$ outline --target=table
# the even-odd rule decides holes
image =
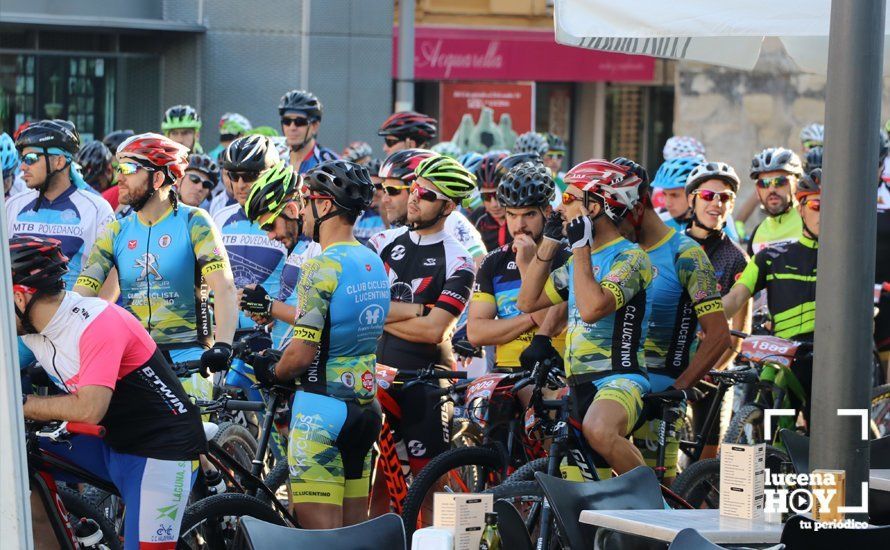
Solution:
[[[680,531],[686,528],[693,528],[710,541],[717,544],[774,544],[780,541],[783,525],[779,524],[767,523],[761,519],[749,520],[725,517],[720,517],[718,509],[681,509],[679,510],[583,510],[580,516],[580,522],[622,532],[642,536],[667,542],[671,542]]]
[[[869,473],[869,487],[881,491],[890,492],[890,469],[871,469]]]

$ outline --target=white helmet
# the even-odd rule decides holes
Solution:
[[[673,136],[666,141],[663,150],[663,156],[665,160],[670,160],[681,157],[692,156],[699,156],[705,158],[706,154],[705,148],[701,142],[695,138],[690,136]]]
[[[807,144],[806,147],[810,148],[814,146],[822,146],[824,142],[824,128],[823,124],[817,123],[811,123],[803,128],[800,133],[800,140],[802,144]]]
[[[687,194],[694,192],[701,184],[710,179],[719,179],[729,185],[734,193],[738,193],[740,180],[734,168],[728,164],[723,162],[708,162],[697,165],[692,171],[687,178],[685,188]]]

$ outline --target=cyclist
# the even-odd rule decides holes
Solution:
[[[41,421],[62,420],[100,424],[108,430],[104,439],[75,435],[68,445],[51,445],[50,452],[116,485],[127,510],[124,520],[125,549],[149,548],[174,549],[180,525],[194,480],[199,454],[206,451],[206,441],[198,412],[148,333],[123,308],[97,298],[86,298],[63,289],[68,263],[57,240],[28,236],[13,237],[9,243],[17,331],[51,379],[64,394],[48,397],[24,395],[23,411],[25,418]],[[52,547],[53,532],[40,498],[33,491],[31,501],[37,547]],[[80,482],[59,476],[58,481]]]
[[[255,365],[257,380],[266,386],[299,378],[300,387],[293,400],[288,455],[290,474],[291,502],[303,528],[332,528],[358,523],[367,519],[371,449],[381,430],[381,411],[376,401],[375,348],[383,329],[389,306],[389,282],[381,259],[354,239],[352,227],[360,212],[369,206],[374,190],[367,169],[348,161],[334,160],[322,163],[305,174],[302,200],[307,204],[302,210],[303,232],[321,245],[324,252],[304,264],[298,289],[298,310],[294,325],[294,336],[277,365],[272,360]]]
[[[394,228],[412,224],[409,218],[410,187],[416,177],[416,169],[422,161],[436,154],[428,150],[418,149],[404,149],[389,156],[383,163],[378,174],[383,180],[381,186],[384,193],[381,203],[390,226]],[[454,236],[461,245],[467,249],[477,266],[481,263],[486,251],[480,234],[463,214],[456,209],[452,209],[445,219],[445,231]]]
[[[801,179],[796,189],[797,211],[801,219],[802,233],[796,242],[784,243],[761,249],[747,265],[741,276],[723,300],[726,315],[731,319],[756,292],[766,289],[768,305],[774,333],[777,337],[812,343],[815,326],[817,260],[820,216],[821,169],[815,169]],[[809,397],[812,379],[812,356],[799,353],[791,367]],[[809,398],[804,411],[805,419],[809,418],[810,403]]]
[[[546,153],[543,157],[543,161],[545,165],[551,172],[556,188],[556,192],[560,195],[565,190],[566,186],[564,179],[565,172],[561,170],[567,151],[567,146],[561,137],[555,134],[549,132],[545,134],[548,144],[548,148]]]
[[[219,175],[219,168],[217,164],[209,155],[197,154],[189,155],[187,168],[183,177],[178,183],[179,198],[182,203],[194,207],[209,208],[209,199],[211,191],[216,187]]]
[[[196,110],[191,105],[175,105],[167,109],[164,114],[164,118],[161,124],[162,133],[174,141],[186,147],[190,153],[203,153],[203,149],[198,141],[202,122]]]
[[[219,144],[213,149],[208,154],[212,160],[218,161],[220,155],[229,145],[232,141],[245,135],[253,129],[252,125],[248,119],[239,113],[224,113],[220,119],[219,124]]]
[[[449,157],[434,154],[423,159],[416,168],[408,199],[407,220],[411,225],[388,230],[372,238],[370,243],[382,258],[389,277],[392,299],[383,334],[377,348],[377,357],[381,363],[401,369],[418,370],[437,364],[452,369],[455,362],[450,337],[470,298],[475,278],[475,266],[470,254],[446,228],[446,219],[475,187],[474,176],[457,162]],[[404,413],[396,431],[406,443],[411,470],[416,474],[434,457],[450,447],[451,407],[448,403],[439,409],[433,408],[440,400],[426,385],[418,384],[409,389],[391,392]],[[386,165],[380,172],[386,174]]]
[[[2,175],[3,189],[3,194],[6,199],[22,190],[24,187],[23,181],[20,180],[20,159],[13,140],[7,133],[0,133],[0,175]]]
[[[504,208],[497,199],[497,190],[500,177],[511,168],[530,158],[536,158],[532,155],[512,155],[519,161],[510,163],[509,167],[499,173],[498,164],[509,156],[505,153],[496,151],[484,154],[473,171],[476,178],[477,186],[482,202],[482,207],[472,214],[474,225],[482,237],[484,245],[487,250],[492,251],[508,243],[510,239],[507,228]]]
[[[552,308],[529,314],[523,314],[515,306],[521,283],[521,267],[528,264],[543,236],[544,223],[552,211],[550,203],[555,187],[550,171],[543,164],[527,161],[515,166],[502,177],[496,191],[497,200],[506,211],[506,220],[513,242],[492,250],[485,258],[477,274],[467,327],[468,340],[475,346],[496,345],[495,367],[499,369],[515,369],[521,366],[520,356],[534,338],[537,328],[543,323],[546,313]],[[570,256],[567,250],[559,248],[550,269],[560,268]],[[561,352],[564,347],[564,338],[553,346]],[[552,346],[548,337],[546,345]]]
[[[389,156],[396,152],[406,149],[426,149],[432,139],[437,136],[438,124],[437,120],[425,114],[412,111],[393,113],[384,121],[378,131],[378,135],[384,137],[384,143],[383,150],[385,155]]]
[[[564,266],[551,271],[551,264],[562,245],[562,216],[551,216],[544,228],[544,237],[522,279],[517,307],[527,313],[565,301],[569,303],[566,343],[566,364],[573,415],[581,424],[585,439],[617,472],[622,473],[645,464],[642,455],[627,438],[642,412],[642,398],[649,390],[643,347],[648,326],[647,289],[652,279],[651,263],[646,253],[637,245],[622,238],[617,227],[639,201],[642,179],[626,167],[603,160],[588,160],[574,167],[566,175],[567,188],[560,208],[568,222],[565,231],[572,249],[572,256]]]
[[[360,141],[353,141],[343,151],[341,154],[341,158],[360,165],[367,166],[372,159],[373,155],[373,151],[371,147],[368,143]]]
[[[683,156],[664,161],[658,169],[652,182],[652,189],[660,190],[664,203],[664,208],[659,209],[658,213],[667,226],[679,232],[685,231],[689,223],[689,208],[685,186],[688,175],[700,164],[705,161],[703,157],[695,156]]]
[[[134,130],[116,130],[111,132],[104,137],[102,141],[112,154],[112,178],[117,174],[114,170],[117,164],[116,158],[114,156],[119,145],[128,138],[134,135]],[[117,214],[120,210],[119,195],[119,189],[115,180],[108,189],[103,192],[102,196],[110,205]]]
[[[612,163],[625,167],[642,181],[639,201],[621,223],[621,232],[632,237],[648,254],[652,267],[652,280],[646,291],[649,325],[644,345],[646,365],[651,391],[662,392],[671,388],[684,389],[693,387],[714,365],[728,347],[730,342],[714,269],[703,249],[688,237],[665,224],[652,206],[648,188],[648,175],[642,166],[626,158],[616,158]],[[661,420],[644,423],[634,434],[634,441],[649,465],[654,467],[658,458],[655,448]],[[665,480],[675,478],[679,447],[679,439],[669,439],[665,454]],[[696,321],[704,336],[696,343]],[[678,421],[685,416],[685,406],[680,405]]]
[[[748,253],[752,256],[767,247],[783,243],[794,242],[800,237],[802,228],[799,211],[794,206],[795,187],[799,178],[803,173],[799,157],[791,150],[779,147],[772,147],[763,150],[752,159],[750,177],[755,180],[757,195],[767,217],[752,231],[749,242]]]
[[[117,152],[119,185],[122,203],[131,207],[134,213],[111,223],[97,239],[73,290],[85,296],[95,296],[113,267],[117,268],[120,282],[122,305],[137,317],[173,363],[200,359],[203,373],[221,371],[228,367],[232,353],[231,344],[237,320],[234,283],[228,257],[217,229],[205,210],[179,204],[172,184],[181,178],[187,166],[187,148],[159,134],[148,133],[133,136],[120,145]],[[188,393],[202,399],[210,399],[212,382],[196,374],[182,382]],[[209,319],[209,289],[214,293],[215,342]]]
[[[278,106],[282,131],[290,150],[287,161],[294,166],[298,173],[302,174],[322,162],[339,158],[334,152],[317,144],[317,137],[323,113],[323,106],[317,96],[307,90],[292,90],[283,95]]]
[[[75,155],[75,161],[80,167],[83,178],[91,187],[102,194],[109,188],[115,184],[114,179],[112,163],[112,155],[106,145],[100,141],[92,141],[81,146]]]
[[[69,260],[69,271],[64,278],[67,288],[71,288],[94,243],[114,217],[110,206],[85,183],[73,164],[73,158],[79,147],[79,136],[73,124],[65,120],[42,120],[31,124],[17,136],[16,147],[21,156],[23,177],[28,189],[9,199],[6,204],[8,236],[29,235],[58,239],[61,243],[62,252]],[[116,299],[116,285],[112,282],[103,290],[102,297]]]

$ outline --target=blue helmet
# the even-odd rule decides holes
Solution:
[[[0,169],[2,169],[3,177],[5,177],[16,173],[20,165],[20,161],[18,153],[15,147],[14,140],[5,132],[0,135]]]
[[[465,168],[473,174],[476,170],[484,156],[476,152],[471,151],[460,155],[457,159],[460,164]]]
[[[684,189],[689,174],[705,160],[700,156],[688,156],[686,157],[677,157],[670,160],[666,160],[660,167],[656,173],[654,179],[651,184],[652,188],[671,189]]]

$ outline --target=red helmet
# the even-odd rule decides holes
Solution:
[[[132,136],[121,143],[117,151],[118,154],[143,160],[149,164],[165,171],[169,178],[174,181],[179,179],[183,176],[188,165],[188,148],[164,136],[154,133],[145,133]]]
[[[68,259],[61,250],[61,244],[58,240],[33,236],[14,236],[9,241],[12,277],[13,284],[37,290],[61,290],[61,280],[68,271]]]
[[[572,168],[566,175],[564,180],[567,185],[571,185],[584,192],[594,194],[602,199],[606,215],[616,223],[622,219],[640,200],[640,186],[644,181],[628,167],[603,160],[589,160],[581,163]]]
[[[410,111],[395,113],[385,120],[378,131],[378,135],[383,136],[394,136],[400,138],[410,138],[425,142],[437,136],[438,121],[426,114]]]
[[[392,154],[385,159],[379,170],[378,177],[400,179],[407,183],[412,181],[416,178],[415,174],[415,170],[422,161],[437,154],[429,150],[421,149],[403,149]]]

